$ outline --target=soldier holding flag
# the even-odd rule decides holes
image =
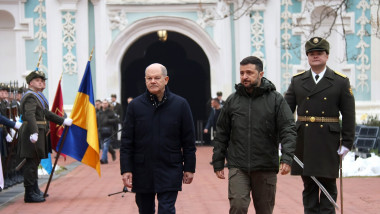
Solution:
[[[72,124],[72,119],[69,118],[65,119],[49,111],[48,107],[45,102],[43,97],[37,92],[41,91],[44,86],[43,81],[46,80],[45,75],[42,71],[36,70],[27,75],[26,79],[29,89],[24,95],[21,100],[20,108],[21,116],[23,123],[19,131],[18,155],[22,158],[25,158],[24,173],[24,183],[25,191],[24,202],[44,202],[43,194],[39,189],[37,180],[38,174],[38,167],[40,160],[48,157],[48,153],[51,152],[51,148],[48,144],[48,136],[47,121],[51,121],[57,124],[69,126]]]

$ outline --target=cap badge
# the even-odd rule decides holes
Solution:
[[[319,42],[318,38],[314,38],[313,41],[313,43],[317,44]]]

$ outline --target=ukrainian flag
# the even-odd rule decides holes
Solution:
[[[84,75],[76,97],[70,117],[73,119],[73,123],[70,127],[66,127],[63,134],[58,143],[57,150],[63,142],[63,146],[61,152],[97,170],[99,176],[101,175],[100,168],[100,164],[99,147],[97,127],[96,112],[94,102],[94,97],[91,74],[90,61],[88,61]],[[60,141],[64,140],[64,142]]]

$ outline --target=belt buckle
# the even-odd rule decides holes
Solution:
[[[316,118],[312,116],[311,118],[310,116],[310,122],[315,122]]]

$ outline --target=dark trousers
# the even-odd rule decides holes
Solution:
[[[174,214],[176,213],[175,208],[175,203],[177,198],[178,192],[179,191],[171,191],[173,192],[153,193],[136,193],[135,197],[136,203],[139,209],[139,214],[154,214],[155,212],[155,197],[157,193],[158,207],[158,214]]]
[[[37,181],[38,177],[38,168],[40,160],[35,158],[26,158],[26,161],[24,166],[23,167],[24,181],[24,185],[25,187],[29,186],[33,186]]]
[[[323,192],[319,190],[319,186],[308,176],[301,176],[304,184],[303,196],[304,214],[335,214],[335,208],[334,206]],[[337,197],[337,193],[336,178],[325,178],[317,177],[316,179],[320,182],[335,201],[336,201]]]

